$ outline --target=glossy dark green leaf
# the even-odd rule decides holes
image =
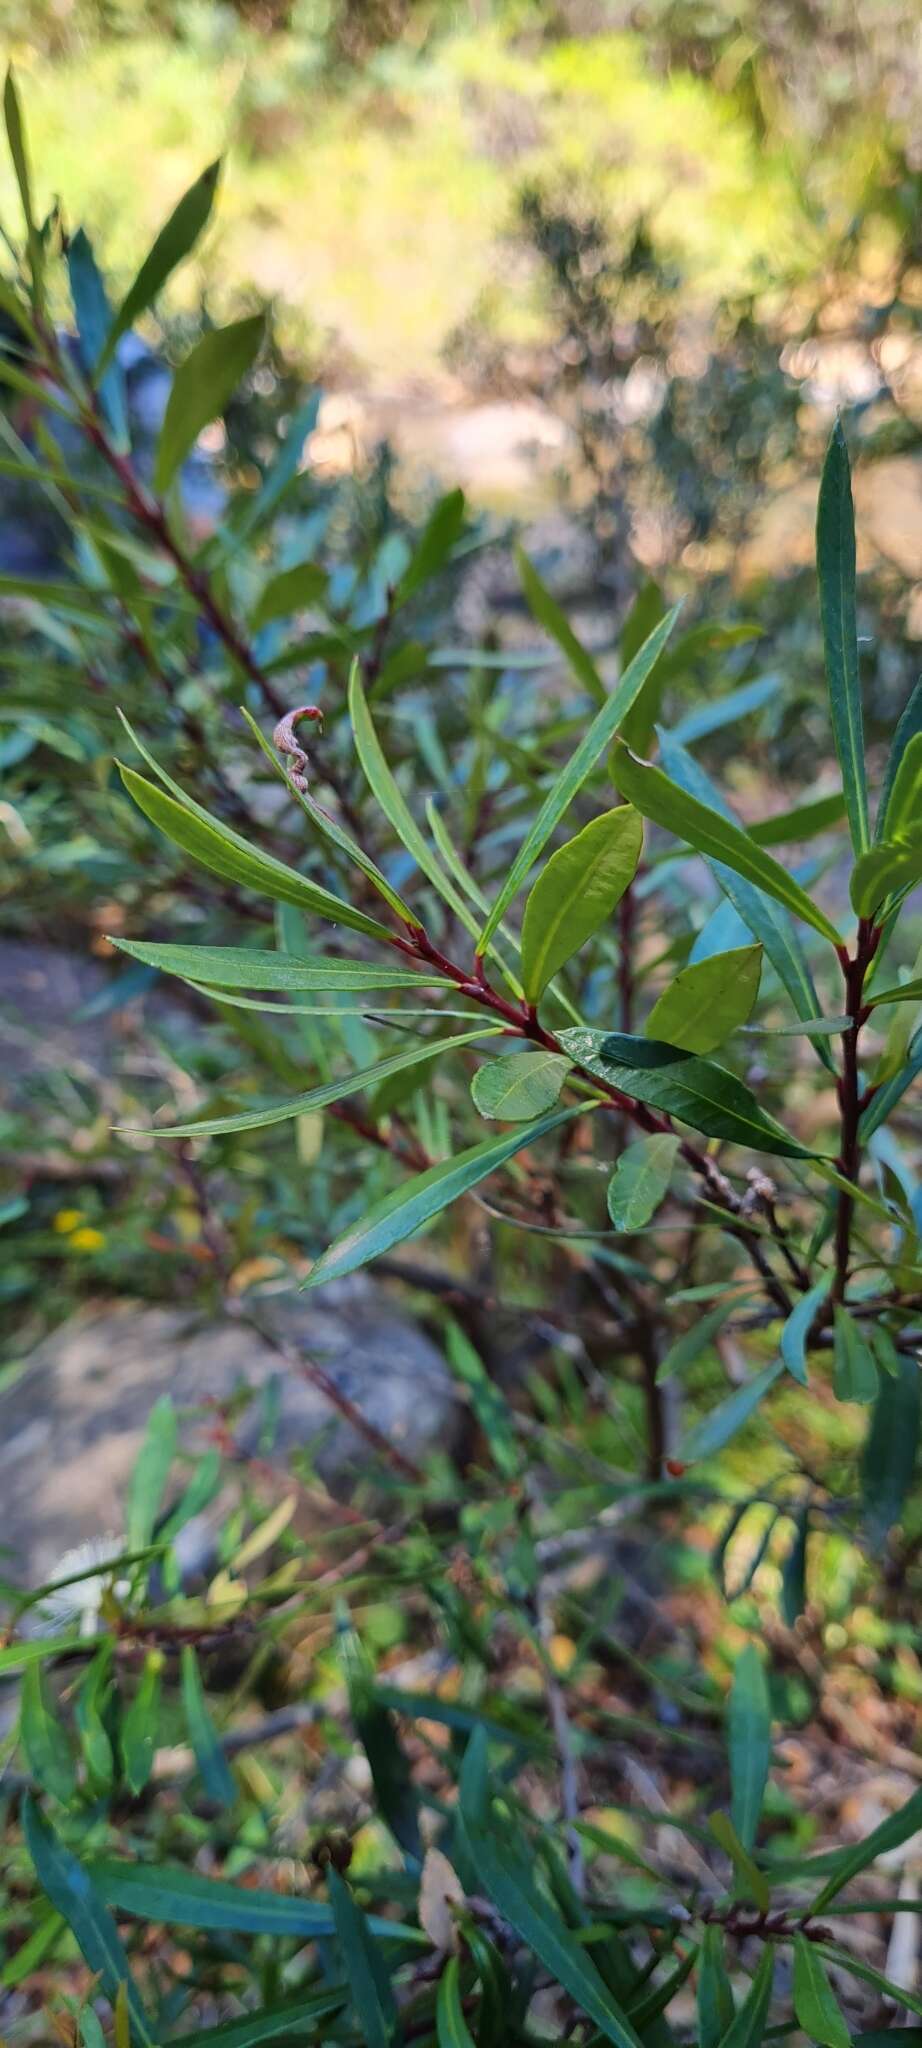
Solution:
[[[728,1724],[731,1785],[731,1816],[740,1840],[747,1851],[754,1847],[767,1782],[771,1748],[771,1718],[763,1660],[753,1644],[749,1643],[736,1660],[729,1702]]]
[[[762,961],[761,945],[736,948],[682,968],[654,1005],[644,1029],[649,1036],[698,1054],[713,1050],[750,1017],[758,995]]]
[[[789,1371],[803,1386],[808,1384],[807,1342],[818,1314],[829,1292],[832,1275],[826,1274],[800,1298],[783,1326],[780,1339],[780,1348],[783,1361]]]
[[[922,1403],[919,1367],[912,1357],[896,1354],[897,1374],[882,1373],[862,1457],[862,1499],[865,1524],[874,1545],[879,1548],[900,1516],[913,1485],[919,1444]]]
[[[517,566],[529,607],[536,621],[560,649],[573,672],[596,705],[605,705],[607,694],[605,685],[593,661],[574,633],[567,618],[553,598],[526,554],[519,548],[516,552]]]
[[[258,631],[267,624],[301,610],[321,604],[326,596],[328,580],[326,572],[316,563],[308,561],[283,570],[271,577],[264,587],[252,615],[251,622],[253,628]]]
[[[102,376],[113,355],[119,339],[151,305],[172,273],[191,251],[207,223],[213,204],[220,167],[220,162],[213,162],[200,176],[183,196],[161,230],[124,298],[112,324],[97,367],[97,375]]]
[[[591,722],[579,745],[551,787],[503,883],[478,940],[478,952],[482,955],[507,909],[578,792],[621,727],[623,720],[664,649],[679,612],[677,606],[656,627]]]
[[[260,350],[265,330],[265,317],[260,313],[205,333],[179,367],[173,381],[158,441],[153,480],[157,492],[165,493],[205,426],[221,414]]]
[[[837,1400],[866,1404],[874,1401],[878,1391],[879,1377],[875,1359],[859,1325],[846,1309],[837,1303],[834,1313],[833,1385]]]
[[[791,1544],[782,1566],[780,1611],[786,1626],[792,1629],[805,1608],[807,1596],[807,1572],[809,1525],[809,1507],[804,1503],[796,1513]]]
[[[856,568],[854,514],[848,453],[841,423],[837,420],[828,445],[819,492],[816,541],[820,604],[833,735],[842,776],[849,826],[856,856],[864,853],[870,843],[858,647],[855,580]]]
[[[173,798],[128,767],[119,768],[126,789],[147,818],[173,842],[212,872],[261,894],[390,942],[391,934],[386,927],[272,857],[252,847],[237,834]]]
[[[181,1653],[181,1683],[182,1701],[190,1741],[207,1795],[218,1806],[231,1809],[236,1803],[237,1790],[224,1753],[218,1741],[208,1710],[195,1648],[189,1643],[183,1645]]]
[[[411,1044],[385,1059],[278,1103],[221,1117],[200,1120],[181,1125],[161,1126],[150,1131],[149,1135],[166,1138],[185,1137],[210,1137],[246,1130],[265,1128],[323,1108],[364,1090],[376,1087],[391,1076],[464,1047],[478,1043],[499,1029],[483,1023],[472,1030],[452,1037]]]
[[[484,1117],[501,1121],[525,1121],[543,1115],[557,1100],[572,1063],[564,1056],[537,1049],[498,1057],[479,1068],[471,1083],[471,1093],[475,1106]]]
[[[22,1681],[20,1703],[20,1738],[28,1769],[40,1787],[67,1808],[75,1798],[75,1774],[68,1731],[58,1715],[49,1705],[39,1663],[27,1667]]]
[[[409,1238],[455,1200],[481,1182],[519,1152],[586,1109],[583,1103],[555,1111],[511,1134],[485,1140],[450,1159],[442,1161],[402,1185],[372,1207],[361,1220],[336,1240],[315,1264],[305,1284],[310,1289],[362,1267]]]
[[[749,1421],[784,1369],[780,1360],[766,1367],[735,1389],[692,1429],[681,1451],[683,1462],[690,1462],[715,1455]]]
[[[347,1883],[334,1868],[328,1867],[327,1880],[336,1933],[351,1997],[366,2048],[388,2048],[397,2031],[397,2010],[391,1983],[380,1952]]]
[[[384,963],[380,966],[367,962],[318,956],[297,956],[241,948],[156,944],[113,938],[111,942],[121,951],[146,964],[189,981],[223,989],[250,989],[277,992],[373,992],[391,989],[418,990],[455,986],[444,977],[423,968],[419,972]]]
[[[678,1137],[665,1133],[646,1136],[627,1146],[618,1159],[608,1184],[607,1205],[610,1219],[615,1229],[626,1233],[643,1229],[649,1222],[668,1192],[680,1144]]]
[[[678,786],[661,769],[639,759],[622,743],[615,748],[612,763],[613,777],[622,794],[648,819],[670,831],[706,857],[721,862],[773,898],[835,945],[840,941],[833,925],[798,882],[763,848],[737,825]]]
[[[898,722],[890,750],[877,816],[875,839],[879,840],[887,835],[887,821],[891,792],[908,746],[922,731],[922,678],[916,684]]]
[[[850,2031],[831,1986],[825,1964],[815,1945],[799,1932],[794,1934],[794,1948],[793,2002],[796,2016],[803,2031],[822,2048],[852,2048]]]
[[[410,560],[396,587],[393,602],[395,608],[403,605],[432,577],[440,571],[463,533],[465,520],[465,498],[462,489],[453,489],[440,499],[433,509],[416,543]]]
[[[613,1084],[626,1095],[673,1115],[702,1133],[766,1152],[793,1157],[810,1156],[801,1144],[761,1109],[752,1091],[727,1070],[712,1061],[665,1046],[655,1040],[577,1027],[558,1033],[559,1042],[572,1059],[591,1074]]]
[[[558,970],[607,922],[636,872],[642,848],[643,828],[638,813],[628,805],[619,807],[590,822],[578,835],[552,855],[528,896],[523,917],[521,943],[523,985],[528,1001],[535,1004]]]
[[[155,2038],[130,1973],[127,1959],[113,1921],[85,1868],[69,1850],[42,1815],[31,1796],[27,1793],[23,1803],[22,1820],[26,1846],[42,1890],[66,1921],[91,1972],[98,1974],[107,1996],[114,2001],[122,1984],[128,1986],[128,2002],[133,2040],[139,2048],[155,2048]]]

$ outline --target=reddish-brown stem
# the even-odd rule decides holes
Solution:
[[[858,925],[854,954],[850,955],[845,947],[838,949],[845,985],[846,1009],[851,1022],[842,1035],[843,1064],[838,1086],[840,1113],[840,1145],[838,1168],[843,1177],[855,1185],[860,1169],[860,1122],[862,1099],[859,1060],[859,1037],[869,1012],[863,1001],[864,983],[880,939],[880,928],[863,917]],[[832,1303],[844,1302],[848,1283],[851,1240],[854,1215],[854,1196],[844,1189],[839,1192],[836,1216],[834,1278],[830,1296]]]

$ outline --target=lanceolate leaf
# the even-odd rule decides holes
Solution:
[[[270,622],[321,602],[326,594],[328,578],[325,571],[314,562],[305,562],[279,572],[271,578],[262,591],[251,619],[252,627],[257,631]]]
[[[560,1043],[573,1060],[591,1074],[613,1084],[626,1095],[667,1112],[702,1133],[791,1158],[810,1156],[802,1145],[761,1109],[753,1093],[723,1066],[650,1039],[577,1027],[558,1034]]]
[[[352,2000],[366,2048],[388,2048],[397,2028],[397,2010],[392,1988],[383,1960],[368,1929],[364,1916],[354,1901],[350,1887],[334,1868],[330,1867],[327,1874],[329,1892],[337,1936]]]
[[[642,847],[643,826],[638,813],[626,804],[592,821],[576,837],[552,855],[530,893],[524,911],[521,942],[523,982],[527,1000],[535,1004],[554,975],[610,917],[636,870]]]
[[[369,712],[358,663],[354,663],[349,686],[349,711],[358,755],[369,786],[400,840],[421,871],[453,910],[468,931],[476,932],[476,921],[412,816],[386,760]]]
[[[127,1959],[115,1926],[86,1869],[68,1849],[41,1814],[30,1794],[25,1795],[22,1818],[26,1845],[42,1890],[66,1921],[91,1972],[100,1976],[106,1995],[114,2001],[122,1984],[127,1985],[133,2040],[141,2048],[155,2048],[155,2039],[130,1974]]]
[[[40,311],[44,301],[43,278],[44,257],[41,237],[33,210],[30,173],[23,120],[13,68],[11,64],[6,75],[4,98],[4,111],[6,131],[26,229],[32,285],[32,295],[36,313]]]
[[[913,887],[922,877],[922,837],[914,844],[884,840],[864,854],[855,864],[850,883],[851,901],[857,915],[870,918],[880,911],[888,897]]]
[[[465,498],[462,490],[454,489],[445,495],[435,506],[417,542],[412,556],[394,594],[394,607],[403,605],[433,576],[440,570],[463,533],[465,517]]]
[[[711,1817],[709,1825],[712,1833],[732,1862],[736,1875],[737,1889],[752,1900],[762,1912],[767,1912],[770,1904],[770,1890],[766,1878],[756,1865],[750,1852],[743,1844],[729,1815],[719,1811]]]
[[[810,839],[834,826],[844,814],[845,804],[843,791],[832,791],[828,795],[815,798],[750,826],[750,835],[762,846],[784,845],[802,846]]]
[[[775,1361],[731,1393],[699,1423],[694,1426],[681,1451],[683,1462],[689,1462],[712,1456],[722,1449],[750,1418],[785,1369],[781,1361]]]
[[[185,1643],[181,1653],[181,1690],[189,1737],[208,1798],[223,1808],[232,1807],[236,1802],[236,1787],[223,1751],[218,1741],[207,1708],[196,1652],[191,1644]]]
[[[842,425],[837,421],[830,439],[821,480],[817,519],[817,566],[827,674],[834,740],[842,774],[851,837],[856,855],[862,854],[869,845],[868,810],[858,653],[855,583],[855,532],[849,461]]]
[[[736,1296],[719,1303],[673,1341],[660,1361],[656,1376],[659,1384],[681,1375],[710,1345],[738,1304]]]
[[[781,1333],[780,1348],[783,1361],[787,1368],[800,1383],[806,1386],[808,1382],[807,1357],[807,1341],[818,1313],[829,1291],[832,1275],[827,1273],[801,1297],[785,1323]]]
[[[922,731],[918,731],[907,743],[894,776],[881,836],[884,840],[911,841],[922,825]]]
[[[130,956],[165,973],[175,974],[194,983],[224,989],[246,989],[294,993],[370,992],[392,989],[423,989],[455,986],[437,973],[363,962],[318,956],[293,956],[269,951],[185,945],[156,944],[113,938],[111,943]]]
[[[262,342],[265,325],[263,314],[249,316],[224,328],[206,332],[177,370],[169,397],[158,443],[154,474],[155,489],[164,493],[204,427],[221,413],[257,355]]]
[[[763,1661],[751,1642],[739,1656],[735,1667],[729,1705],[729,1743],[731,1778],[731,1815],[738,1835],[747,1851],[754,1846],[768,1774],[771,1744],[771,1721]]]
[[[707,1053],[722,1043],[735,1029],[749,1021],[758,993],[762,961],[762,947],[757,945],[734,949],[683,968],[656,1002],[645,1026],[647,1035],[696,1053]]]
[[[916,684],[896,728],[887,765],[877,816],[875,839],[879,840],[887,834],[887,821],[891,792],[906,751],[911,742],[922,733],[922,678]]]
[[[605,685],[593,661],[574,633],[566,617],[547,589],[533,564],[521,549],[517,549],[516,556],[518,569],[529,606],[538,624],[557,643],[574,673],[596,705],[604,705],[606,701]]]
[[[67,252],[67,266],[83,364],[87,373],[92,374],[111,322],[111,314],[102,277],[89,239],[82,228],[71,238]],[[129,442],[123,379],[119,365],[113,365],[99,384],[99,403],[119,449],[127,449]]]
[[[740,827],[687,793],[658,768],[637,758],[622,744],[615,749],[611,773],[623,795],[648,819],[672,832],[704,856],[722,862],[774,898],[833,943],[840,943],[834,927],[794,878]]]
[[[507,908],[599,758],[612,741],[664,647],[678,615],[676,607],[657,626],[596,715],[572,757],[551,788],[521,848],[498,895],[478,941],[478,953],[483,954]]]
[[[862,1458],[862,1491],[865,1522],[873,1542],[879,1547],[898,1520],[913,1484],[920,1434],[920,1373],[915,1359],[897,1354],[897,1375],[882,1374]]]
[[[103,1858],[86,1866],[98,1895],[115,1910],[164,1925],[218,1931],[312,1938],[332,1934],[334,1925],[331,1907],[310,1899],[242,1886],[239,1882],[208,1877],[180,1865],[148,1864]],[[423,1945],[423,1938],[414,1928],[371,1915],[368,1925],[378,1938]]]
[[[626,1147],[618,1159],[608,1185],[607,1204],[610,1218],[615,1229],[626,1232],[641,1230],[649,1222],[667,1193],[681,1142],[677,1137],[665,1133],[646,1136]]]
[[[163,1137],[208,1137],[277,1124],[327,1106],[363,1090],[378,1085],[392,1075],[492,1035],[502,1027],[480,1025],[474,1031],[407,1047],[383,1060],[293,1097],[289,1101],[221,1117],[155,1129],[148,1134]]]
[[[840,1400],[867,1404],[874,1400],[878,1390],[878,1372],[874,1357],[858,1325],[846,1308],[837,1304],[834,1313],[834,1329],[833,1378],[836,1397]]]
[[[221,164],[216,161],[206,169],[184,195],[160,232],[125,297],[115,317],[97,366],[97,376],[101,377],[112,357],[119,338],[153,302],[171,273],[188,255],[206,225],[213,203]]]
[[[438,2048],[475,2048],[474,2040],[467,2025],[461,2001],[459,1981],[459,1959],[452,1954],[447,1961],[440,1977],[437,2000],[436,2017]]]
[[[122,1717],[119,1734],[124,1777],[130,1791],[137,1798],[145,1788],[151,1775],[160,1721],[160,1707],[164,1658],[162,1651],[155,1650],[148,1653],[135,1695]]]
[[[56,1714],[51,1712],[46,1698],[40,1663],[27,1666],[22,1682],[20,1705],[20,1738],[28,1767],[39,1786],[66,1807],[75,1797],[75,1775],[69,1740]]]
[[[823,2048],[852,2048],[850,2031],[833,1992],[824,1962],[813,1943],[800,1933],[796,1933],[794,1939],[794,1966],[793,1997],[796,2016],[805,2034]]]
[[[724,1957],[724,1938],[722,1930],[709,1925],[705,1930],[699,1959],[697,1997],[699,2048],[716,2048],[734,2019],[734,2001]]]
[[[880,1857],[898,1848],[922,1828],[922,1787],[915,1792],[896,1813],[892,1814],[860,1842],[845,1850],[834,1852],[835,1867],[810,1907],[811,1918],[819,1915],[847,1884]],[[811,1864],[801,1862],[798,1868],[798,1882],[810,1882]],[[827,1858],[822,1858],[824,1867],[828,1867]]]
[[[138,1551],[150,1544],[163,1492],[177,1447],[177,1423],[175,1410],[169,1395],[163,1395],[151,1411],[142,1443],[129,1483],[126,1507],[126,1543],[129,1551]]]
[[[329,1248],[315,1264],[305,1284],[310,1289],[362,1267],[409,1238],[446,1207],[508,1161],[513,1156],[576,1115],[585,1113],[585,1102],[550,1113],[536,1122],[501,1137],[491,1138],[431,1168],[400,1187],[377,1204]]]
[[[764,2036],[765,2025],[771,1998],[774,1970],[774,1955],[770,1944],[765,1944],[750,1989],[741,2007],[722,2038],[718,2048],[759,2048]]]
[[[541,1115],[555,1103],[572,1064],[562,1055],[537,1050],[493,1059],[476,1073],[471,1085],[471,1092],[475,1105],[483,1116],[502,1121],[523,1121]]]
[[[391,935],[386,927],[272,857],[253,848],[237,834],[174,799],[129,768],[119,768],[125,788],[151,822],[171,840],[212,872],[261,894],[390,942]]]
[[[316,2027],[344,2008],[349,1995],[348,1986],[342,1985],[295,1995],[281,2003],[207,2029],[182,2035],[183,2048],[261,2048],[261,2044],[280,2040],[286,2045],[293,2039],[316,2040]]]

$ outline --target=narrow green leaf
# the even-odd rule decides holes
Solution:
[[[642,1229],[651,1219],[668,1191],[680,1145],[679,1138],[665,1133],[646,1136],[626,1147],[617,1161],[607,1188],[607,1208],[614,1229],[628,1233]]]
[[[479,1353],[459,1324],[450,1316],[444,1324],[445,1355],[452,1374],[464,1389],[484,1438],[490,1460],[504,1478],[512,1478],[520,1471],[522,1460],[515,1432],[514,1415],[501,1390],[490,1376]]]
[[[756,945],[737,948],[682,968],[656,1002],[644,1027],[647,1035],[695,1053],[707,1053],[722,1043],[734,1030],[749,1020],[758,995],[762,961],[762,947]]]
[[[59,1717],[50,1710],[45,1694],[40,1665],[35,1663],[27,1667],[22,1683],[20,1705],[20,1739],[29,1770],[41,1788],[67,1808],[75,1798],[75,1775],[68,1734]]]
[[[489,1138],[448,1160],[439,1162],[374,1205],[357,1224],[348,1229],[316,1262],[305,1284],[310,1289],[362,1267],[409,1238],[456,1199],[472,1189],[518,1153],[578,1114],[586,1114],[586,1103],[580,1103],[548,1114],[533,1124],[497,1138]]]
[[[908,740],[895,773],[884,819],[881,836],[886,841],[912,840],[922,824],[922,729]]]
[[[163,1652],[154,1649],[146,1656],[140,1680],[132,1701],[122,1717],[119,1734],[124,1778],[133,1795],[138,1798],[149,1782],[157,1742],[162,1686]]]
[[[535,619],[549,637],[555,641],[580,683],[598,706],[604,706],[607,700],[605,685],[593,661],[572,630],[566,617],[551,595],[534,566],[521,548],[516,548],[516,562],[527,601]],[[653,620],[654,628],[659,618]]]
[[[328,582],[327,573],[318,564],[308,561],[282,571],[271,577],[264,587],[251,617],[251,624],[255,632],[279,618],[288,617],[292,612],[321,604],[326,595]]]
[[[846,1308],[837,1303],[834,1313],[833,1383],[836,1399],[865,1404],[874,1401],[878,1392],[879,1378],[875,1360],[859,1326]]]
[[[577,836],[553,854],[529,894],[524,911],[521,942],[523,981],[527,999],[535,1004],[556,973],[610,917],[635,874],[642,848],[643,826],[638,813],[625,804],[592,821]]]
[[[747,1852],[753,1849],[760,1818],[768,1774],[771,1749],[771,1720],[764,1664],[753,1643],[749,1643],[736,1661],[730,1695],[728,1723],[731,1779],[731,1816],[740,1840]]]
[[[112,1645],[108,1642],[102,1645],[86,1669],[75,1698],[75,1718],[89,1789],[100,1797],[109,1793],[115,1781],[116,1771],[114,1752],[109,1730],[112,1686]]]
[[[621,630],[619,648],[622,670],[626,668],[665,613],[665,605],[661,590],[652,578],[639,589]],[[622,734],[627,744],[640,753],[645,753],[653,737],[664,685],[666,665],[662,661],[650,675],[622,724]]]
[[[895,1984],[883,1974],[860,1960],[849,1951],[832,1944],[821,1943],[817,1945],[820,1955],[868,1985],[880,1995],[918,2014],[922,2014],[922,1996],[910,1989]]]
[[[392,1075],[497,1034],[503,1027],[484,1024],[471,1031],[406,1047],[387,1058],[293,1097],[287,1101],[222,1117],[194,1121],[187,1124],[148,1128],[148,1135],[165,1138],[218,1136],[238,1131],[264,1128],[328,1106],[366,1089],[378,1086]]]
[[[163,792],[133,770],[120,766],[121,778],[127,790],[147,818],[175,844],[213,872],[272,899],[285,902],[391,943],[388,928],[329,893],[277,859],[249,846],[242,837]]]
[[[115,1910],[165,1925],[209,1930],[311,1938],[332,1934],[334,1924],[331,1908],[311,1899],[241,1886],[239,1882],[208,1877],[182,1866],[101,1859],[87,1866],[98,1894]],[[424,1936],[400,1923],[372,1916],[368,1923],[378,1938],[424,1944]]]
[[[837,420],[828,445],[819,492],[816,540],[820,603],[833,734],[842,777],[851,836],[856,856],[865,852],[869,844],[868,808],[858,651],[855,580],[855,532],[849,460],[842,424]]]
[[[862,1457],[862,1498],[865,1523],[874,1545],[879,1549],[899,1517],[913,1486],[919,1442],[922,1404],[919,1367],[913,1358],[897,1354],[897,1374],[892,1377],[885,1372],[880,1382]]]
[[[462,489],[453,489],[440,499],[433,509],[419,537],[410,560],[394,592],[393,605],[395,609],[406,603],[426,582],[440,570],[463,533],[465,520],[465,498]]]
[[[657,1382],[662,1384],[676,1377],[680,1377],[711,1344],[725,1323],[738,1307],[738,1300],[732,1296],[729,1301],[722,1301],[674,1340],[662,1358],[656,1374]]]
[[[875,841],[887,835],[887,821],[891,792],[908,746],[922,731],[922,677],[915,685],[898,723],[892,743],[879,804],[875,832]]]
[[[424,875],[454,911],[466,929],[472,932],[477,928],[466,903],[445,871],[412,816],[386,760],[369,712],[358,662],[352,668],[349,686],[349,712],[359,758],[370,788],[401,842]]]
[[[735,2017],[733,1995],[725,1963],[723,1931],[716,1926],[707,1926],[704,1931],[699,1961],[697,1987],[697,2005],[699,2048],[717,2048]]]
[[[22,1819],[26,1845],[42,1890],[66,1921],[91,1972],[99,1975],[106,1994],[114,2002],[121,1984],[126,1984],[132,2029],[137,2048],[155,2048],[155,2039],[130,1974],[127,1958],[113,1922],[88,1873],[45,1820],[30,1794],[24,1795]]]
[[[766,1944],[761,1955],[747,1996],[722,2038],[718,2048],[759,2048],[764,2038],[765,2025],[770,2005],[773,1983],[775,1958],[770,1944]]]
[[[794,1532],[791,1545],[783,1564],[780,1606],[782,1618],[788,1628],[792,1628],[806,1606],[807,1554],[809,1531],[809,1508],[805,1503],[794,1516]]]
[[[680,1453],[684,1463],[712,1456],[724,1447],[751,1417],[784,1370],[781,1360],[774,1362],[733,1391],[693,1428]]]
[[[795,2013],[802,2030],[822,2048],[852,2048],[850,2031],[832,1989],[824,1962],[815,1945],[799,1932],[794,1934],[794,1952],[793,2000]]]
[[[345,959],[290,955],[238,948],[143,943],[115,938],[110,941],[121,951],[144,963],[198,984],[227,989],[249,989],[283,992],[371,992],[391,989],[420,990],[455,986],[444,977],[423,967],[418,971]]]
[[[90,241],[81,227],[70,240],[67,249],[67,267],[83,365],[88,375],[92,376],[111,323],[111,312],[103,280]],[[119,366],[114,363],[99,384],[99,404],[119,448],[127,450],[130,440],[127,418],[123,376]]]
[[[183,1645],[181,1653],[181,1687],[183,1704],[190,1740],[208,1797],[221,1808],[231,1808],[236,1804],[237,1792],[235,1783],[216,1735],[208,1712],[195,1648],[189,1643]]]
[[[356,1905],[350,1887],[331,1865],[326,1874],[336,1933],[341,1950],[352,2001],[366,2048],[388,2048],[397,2031],[397,2011],[391,1984],[381,1956],[368,1930],[365,1918]]]
[[[736,1889],[750,1899],[764,1912],[768,1910],[770,1903],[770,1894],[767,1881],[756,1865],[749,1851],[744,1846],[730,1817],[724,1813],[717,1813],[711,1817],[709,1824],[710,1831],[732,1862],[736,1876]]]
[[[807,1157],[806,1149],[761,1109],[752,1091],[721,1065],[650,1039],[577,1027],[558,1033],[560,1044],[573,1060],[595,1077],[604,1079],[627,1095],[673,1115],[702,1133],[782,1156]]]
[[[151,1542],[158,1510],[177,1448],[177,1425],[176,1414],[170,1395],[164,1395],[155,1405],[149,1416],[144,1438],[129,1481],[126,1505],[126,1545],[130,1551],[141,1550]]]
[[[922,1071],[922,1034],[915,1041],[909,1060],[875,1092],[868,1106],[862,1113],[859,1126],[859,1137],[865,1145],[877,1129],[888,1120],[896,1105]]]
[[[649,637],[595,717],[573,755],[551,787],[493,905],[478,942],[478,952],[482,954],[514,896],[598,760],[618,732],[625,717],[666,644],[679,612],[677,606],[662,620]]]
[[[475,1105],[483,1116],[497,1120],[523,1121],[540,1116],[556,1102],[567,1075],[571,1070],[571,1062],[564,1056],[539,1050],[515,1053],[492,1060],[477,1071],[471,1083],[471,1094]]]
[[[844,791],[833,791],[827,795],[810,800],[750,826],[750,836],[761,846],[790,845],[800,847],[816,836],[838,823],[845,811]]]
[[[374,1666],[355,1628],[346,1619],[337,1632],[337,1648],[348,1691],[351,1717],[370,1769],[378,1813],[407,1858],[416,1866],[421,1864],[423,1853],[419,1825],[419,1803],[409,1764],[393,1716],[377,1695]]]
[[[835,1868],[810,1907],[811,1918],[818,1916],[848,1883],[882,1856],[898,1848],[922,1828],[922,1788],[919,1788],[896,1813],[890,1815],[861,1841],[850,1848],[835,1853]],[[812,1869],[808,1862],[799,1866],[798,1877],[808,1883]]]
[[[649,820],[671,831],[705,857],[721,862],[771,896],[836,946],[840,941],[834,927],[794,878],[745,832],[720,813],[683,790],[660,769],[638,758],[622,743],[615,748],[612,766],[613,777],[622,794]]]
[[[917,977],[879,991],[873,990],[868,993],[866,1000],[871,1007],[877,1007],[887,1004],[922,1001],[922,977]]]
[[[439,1981],[436,2011],[436,2021],[438,2048],[475,2048],[474,2040],[465,2020],[461,1999],[459,1979],[460,1969],[458,1957],[453,1955],[448,1958]]]
[[[114,319],[97,366],[97,377],[102,376],[112,358],[120,338],[150,306],[171,274],[190,252],[206,225],[213,205],[221,162],[213,162],[200,176],[183,196],[161,230],[128,291]]]
[[[220,415],[258,354],[265,331],[265,317],[259,313],[204,334],[177,370],[171,389],[158,442],[154,472],[154,487],[162,495],[167,489],[205,426]]]
[[[44,303],[44,287],[43,283],[44,255],[41,236],[34,213],[31,189],[31,181],[24,127],[13,66],[10,64],[6,76],[4,95],[4,112],[6,132],[26,229],[32,285],[32,294],[36,312],[40,312]]]
[[[335,1986],[323,1990],[297,1994],[279,2004],[209,2028],[182,2035],[183,2048],[261,2048],[261,2044],[281,2040],[286,2046],[291,2040],[306,2041],[310,2029],[310,2038],[315,2040],[315,2025],[340,2012],[348,1999],[348,1986]]]
[[[807,1341],[818,1313],[829,1291],[832,1275],[826,1274],[800,1298],[783,1327],[780,1340],[781,1356],[786,1367],[802,1385],[808,1385]]]
[[[853,907],[858,916],[869,918],[880,912],[888,897],[914,887],[922,877],[922,838],[915,844],[884,840],[857,859],[850,881],[850,894]]]

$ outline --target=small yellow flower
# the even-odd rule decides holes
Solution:
[[[84,1212],[78,1209],[60,1209],[53,1218],[53,1229],[58,1233],[63,1235],[70,1234],[84,1221]]]
[[[95,1228],[89,1226],[85,1226],[73,1231],[70,1237],[70,1244],[72,1248],[84,1252],[94,1252],[104,1247],[105,1243],[105,1234]]]

